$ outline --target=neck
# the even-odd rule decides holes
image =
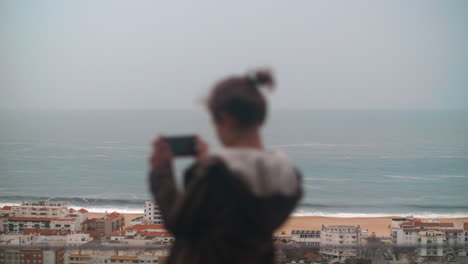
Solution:
[[[263,145],[260,134],[259,128],[253,128],[251,129],[246,129],[241,131],[237,131],[228,144],[225,144],[229,147],[242,148],[248,148],[263,149]]]

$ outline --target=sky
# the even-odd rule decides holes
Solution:
[[[274,109],[468,109],[468,2],[463,0],[443,1],[420,0],[414,1],[262,1],[248,0],[226,1],[48,1],[32,1],[0,0],[0,109],[196,109],[216,81],[227,76],[242,74],[258,67],[270,67],[275,73],[278,88],[269,96]]]

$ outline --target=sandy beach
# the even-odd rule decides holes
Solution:
[[[322,225],[322,224],[329,225],[361,225],[362,230],[368,230],[369,234],[375,233],[376,236],[381,237],[390,237],[390,226],[392,217],[363,217],[349,218],[333,217],[311,216],[292,216],[274,233],[278,234],[284,232],[289,235],[292,230],[320,230]],[[468,218],[440,218],[440,222],[468,222]],[[128,227],[130,220],[143,215],[144,214],[124,214],[126,225]],[[89,218],[103,217],[104,213],[89,212]],[[429,221],[432,219],[423,219],[423,221]]]

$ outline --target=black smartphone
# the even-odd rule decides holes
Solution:
[[[169,144],[174,156],[192,156],[196,155],[197,151],[196,146],[196,136],[192,135],[189,135],[185,136],[167,136],[162,138]]]

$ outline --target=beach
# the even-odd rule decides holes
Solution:
[[[363,231],[367,230],[370,236],[373,232],[378,237],[390,237],[390,229],[391,219],[399,216],[377,217],[355,217],[351,218],[347,217],[334,217],[312,216],[291,216],[282,226],[275,231],[275,234],[279,234],[283,233],[290,234],[292,230],[320,230],[322,225],[322,224],[329,225],[360,225]],[[463,218],[439,218],[440,222],[468,222],[468,217]],[[143,216],[143,214],[123,214],[125,218],[125,222],[126,226],[129,226],[130,221],[136,217]],[[90,212],[88,217],[91,218],[102,217],[105,213]],[[430,221],[433,219],[421,219],[424,221]]]

